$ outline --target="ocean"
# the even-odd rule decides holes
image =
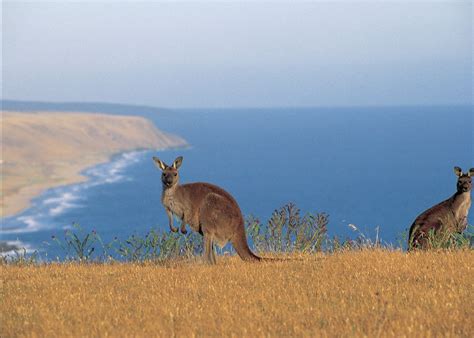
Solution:
[[[106,241],[116,237],[124,239],[133,234],[143,235],[151,229],[168,229],[166,214],[160,203],[161,190],[160,175],[151,158],[157,156],[170,165],[179,154],[185,157],[180,171],[181,183],[201,181],[217,184],[231,193],[239,203],[244,215],[253,215],[263,221],[267,220],[273,211],[289,202],[295,203],[303,213],[325,212],[329,214],[328,235],[344,238],[358,236],[348,225],[354,223],[365,236],[374,237],[377,226],[383,242],[397,245],[416,216],[429,207],[449,197],[455,192],[456,180],[452,167],[459,166],[466,170],[474,165],[474,119],[472,106],[421,107],[226,109],[196,109],[157,111],[141,107],[125,106],[118,110],[102,109],[102,112],[144,116],[152,120],[158,128],[184,137],[190,143],[190,148],[161,151],[136,151],[116,155],[107,163],[88,168],[84,173],[90,178],[87,182],[51,189],[34,199],[30,208],[19,214],[2,220],[1,239],[24,247],[30,252],[36,250],[42,255],[51,258],[64,256],[63,250],[52,240],[52,236],[62,237],[64,232],[77,222],[86,231],[95,230]],[[474,224],[472,212],[468,222]]]

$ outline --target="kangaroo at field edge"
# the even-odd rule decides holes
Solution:
[[[186,224],[204,237],[204,256],[208,263],[212,264],[216,263],[214,244],[218,244],[222,247],[230,241],[238,254],[243,260],[252,261],[258,261],[262,259],[251,251],[247,243],[243,216],[237,203],[231,195],[221,188],[212,184],[199,182],[180,185],[178,170],[182,163],[183,158],[179,156],[170,167],[157,157],[153,157],[155,164],[162,172],[161,179],[163,188],[161,200],[168,216],[170,229],[174,232],[178,230],[173,225],[173,215],[177,216],[182,222],[181,227],[181,232],[186,233]]]
[[[436,233],[442,231],[447,231],[453,233],[461,233],[466,229],[468,213],[471,205],[472,176],[474,176],[474,168],[469,169],[465,174],[460,167],[454,167],[454,172],[458,178],[457,183],[457,190],[455,194],[448,199],[436,205],[425,211],[417,217],[411,226],[409,231],[408,244],[408,249],[419,248],[427,248],[429,240],[428,236],[430,232]]]

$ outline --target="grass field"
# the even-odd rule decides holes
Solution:
[[[149,263],[82,264],[74,263],[23,266],[1,265],[1,337],[26,336],[142,336],[146,335],[166,337],[179,336],[316,336],[472,336],[474,332],[474,251],[470,250],[404,253],[399,251],[377,250],[363,250],[329,254],[296,255],[300,260],[251,264],[242,262],[238,257],[219,257],[217,266],[208,266],[196,261],[169,262],[164,265]]]

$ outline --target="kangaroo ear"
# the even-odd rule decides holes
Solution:
[[[180,156],[176,158],[172,165],[173,168],[177,169],[181,166],[183,159],[183,158],[184,157]]]
[[[454,166],[454,172],[456,176],[461,177],[463,173],[461,168],[456,166],[455,168]]]
[[[469,177],[474,176],[474,168],[470,168],[468,172],[468,175]]]
[[[158,158],[157,157],[153,157],[153,161],[154,159],[155,164],[159,169],[164,170],[168,166]]]

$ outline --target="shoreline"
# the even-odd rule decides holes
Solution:
[[[34,113],[2,112],[1,120],[3,129],[1,129],[3,157],[0,167],[2,172],[2,192],[0,210],[0,219],[15,217],[31,207],[33,199],[53,188],[86,182],[89,178],[83,173],[89,168],[111,162],[115,156],[125,153],[143,150],[163,151],[189,146],[182,137],[160,130],[149,120],[142,117],[79,113],[69,113],[65,114],[44,112]]]
[[[70,186],[83,183],[90,181],[93,177],[86,174],[88,170],[101,165],[112,163],[116,157],[124,154],[128,154],[136,152],[158,151],[159,152],[177,149],[184,149],[188,148],[188,144],[181,147],[170,147],[159,149],[144,149],[146,148],[128,149],[113,153],[107,156],[101,156],[86,162],[83,161],[82,164],[76,164],[64,165],[67,174],[61,180],[53,179],[47,180],[41,184],[34,185],[21,188],[17,194],[8,197],[10,204],[13,199],[13,205],[8,211],[8,208],[4,208],[0,219],[4,219],[18,216],[32,206],[33,200],[40,197],[49,190],[57,188]],[[1,234],[2,229],[0,229]]]
[[[69,171],[70,175],[61,181],[47,182],[38,187],[34,186],[24,189],[31,193],[28,195],[14,196],[18,201],[17,205],[21,205],[22,209],[16,212],[4,216],[0,219],[4,221],[10,218],[22,217],[23,212],[27,217],[29,209],[34,207],[34,200],[42,201],[48,197],[49,190],[54,193],[54,189],[72,189],[76,186],[89,183],[93,186],[98,179],[101,185],[100,177],[93,174],[94,169],[113,164],[117,161],[121,161],[130,154],[134,162],[133,154],[142,154],[155,151],[159,152],[181,148],[183,147],[171,147],[160,149],[129,149],[98,158],[93,162],[92,160],[82,165],[70,165],[76,169]],[[15,252],[22,252],[31,253],[38,250],[23,242],[18,239],[11,236],[12,234],[16,234],[34,232],[40,229],[30,229],[27,223],[26,228],[22,227],[8,227],[5,229],[0,226],[0,235],[6,235],[8,239],[0,238],[0,257],[10,256],[15,254]]]
[[[82,163],[84,165],[75,164],[65,165],[65,167],[69,173],[60,179],[51,178],[47,179],[42,183],[23,187],[19,189],[18,193],[8,197],[9,201],[8,205],[4,206],[1,217],[1,219],[17,216],[26,210],[31,207],[32,200],[39,197],[50,189],[87,182],[90,178],[83,174],[87,169],[103,164],[107,163],[112,161],[113,157],[123,153],[132,152],[140,149],[136,149],[134,150],[126,150],[112,154],[108,157],[102,157]]]

